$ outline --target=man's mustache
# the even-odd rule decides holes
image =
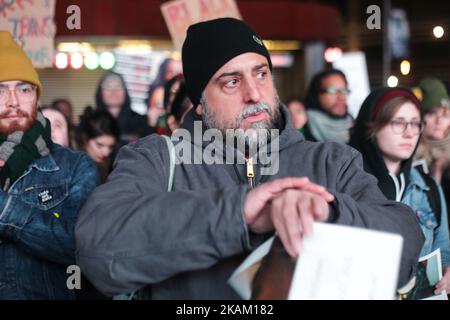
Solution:
[[[0,119],[2,119],[13,116],[22,117],[30,118],[29,117],[31,116],[27,112],[20,109],[19,109],[15,111],[9,110],[5,111],[7,112],[0,113]]]
[[[237,117],[238,123],[239,123],[244,119],[254,114],[261,112],[267,112],[271,117],[272,115],[272,111],[269,105],[268,105],[264,103],[259,103],[257,104],[247,105],[245,109],[241,112],[239,114]]]

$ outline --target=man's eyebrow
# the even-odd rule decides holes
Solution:
[[[231,76],[238,76],[242,74],[242,72],[238,71],[230,71],[232,72],[227,72],[223,73],[216,78],[215,81],[216,82],[218,82],[223,78]]]
[[[252,68],[254,69],[251,70],[258,70],[263,68],[266,67],[268,68],[269,67],[268,63],[263,63],[261,64],[260,64]]]
[[[216,78],[215,81],[216,82],[220,81],[222,78],[230,76],[238,76],[242,74],[242,72],[240,71],[229,71],[231,72],[227,72],[223,73]],[[259,70],[265,67],[268,67],[268,63],[263,63],[253,67],[252,70],[253,71]]]
[[[33,86],[34,85],[30,83],[25,81],[21,81],[17,83],[17,86],[25,85],[29,85]]]

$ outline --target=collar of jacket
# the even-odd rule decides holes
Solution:
[[[40,171],[47,172],[52,172],[56,171],[60,169],[56,162],[51,153],[48,155],[37,159],[30,164],[30,168],[35,168]]]
[[[411,169],[410,178],[410,185],[414,185],[418,187],[420,189],[424,191],[429,191],[430,189],[430,188],[423,179],[421,175],[418,171],[417,169],[413,168]]]

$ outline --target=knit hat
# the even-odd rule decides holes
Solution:
[[[190,26],[187,31],[187,36],[182,49],[182,55],[183,71],[186,85],[189,97],[195,107],[198,105],[203,91],[211,78],[219,69],[229,61],[239,55],[250,52],[256,53],[266,57],[270,68],[272,71],[272,65],[269,53],[260,38],[251,27],[242,21],[232,18],[221,18],[217,19],[198,23]]]
[[[442,106],[446,107],[450,107],[450,100],[445,86],[443,82],[435,78],[428,78],[420,81],[419,87],[422,92],[422,104],[425,112],[428,112],[435,108],[442,107]]]
[[[0,30],[0,82],[5,81],[25,81],[33,84],[38,87],[38,97],[42,89],[42,87],[37,73],[30,60],[22,49],[14,40],[11,34],[7,31]]]

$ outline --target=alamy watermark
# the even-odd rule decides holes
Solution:
[[[172,134],[171,139],[175,146],[176,164],[203,164],[207,165],[220,164],[246,164],[246,161],[251,157],[254,164],[259,165],[261,175],[273,175],[278,173],[279,167],[279,129],[227,129],[224,133],[220,130],[212,128],[203,131],[202,121],[194,121],[194,128],[193,133],[183,128],[178,129]]]
[[[73,29],[80,30],[81,28],[81,10],[79,6],[77,5],[71,5],[67,7],[66,12],[66,13],[71,15],[66,19],[66,27],[70,30],[75,30]]]
[[[66,27],[70,30],[81,30],[81,8],[77,5],[71,5],[67,7],[66,12],[69,15],[66,21]],[[380,6],[376,5],[371,5],[366,8],[366,13],[370,15],[366,21],[366,25],[369,30],[375,30],[373,29],[381,30],[381,10]]]
[[[66,285],[69,290],[80,290],[81,288],[81,270],[79,266],[77,265],[71,265],[67,267],[66,272],[69,275],[66,281]]]
[[[371,15],[366,19],[366,25],[369,30],[373,30],[375,29],[380,30],[381,28],[381,10],[379,6],[377,5],[371,5],[367,7],[366,12],[366,13]]]

